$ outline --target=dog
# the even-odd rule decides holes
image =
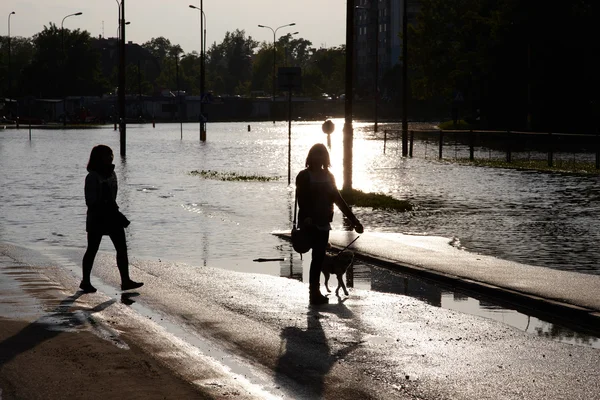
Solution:
[[[353,251],[345,250],[335,255],[331,254],[326,254],[321,268],[325,278],[325,285],[327,292],[331,292],[328,286],[328,282],[331,274],[333,274],[337,277],[338,285],[335,292],[338,297],[340,288],[342,288],[345,295],[349,296],[348,292],[343,279],[343,275],[347,272],[348,268],[353,264],[354,255]]]

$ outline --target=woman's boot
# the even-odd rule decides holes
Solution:
[[[318,287],[310,287],[309,290],[309,303],[312,305],[319,305],[328,304],[329,300],[329,298],[321,294],[321,293]]]

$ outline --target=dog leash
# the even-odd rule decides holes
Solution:
[[[346,250],[359,238],[360,238],[360,235],[359,235],[355,238],[347,245],[340,251],[337,254],[334,258],[334,259],[338,257],[342,252]]]

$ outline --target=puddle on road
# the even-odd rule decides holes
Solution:
[[[354,270],[354,288],[406,295],[421,300],[431,305],[499,321],[526,332],[560,342],[600,349],[600,338],[586,334],[577,330],[541,319],[527,313],[504,307],[480,297],[473,297],[403,274],[355,261]]]
[[[358,289],[375,291],[409,296],[425,302],[431,305],[486,318],[492,319],[509,325],[528,333],[560,342],[600,349],[600,338],[585,333],[585,330],[574,327],[569,327],[534,316],[529,311],[520,311],[499,305],[498,301],[494,301],[481,297],[464,294],[427,281],[404,274],[368,264],[355,260],[353,268],[353,287]],[[295,279],[302,280],[302,266],[292,274],[290,265],[283,269],[283,262],[280,276]],[[335,276],[330,285],[336,286]]]

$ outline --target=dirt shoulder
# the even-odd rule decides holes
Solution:
[[[0,319],[0,398],[5,400],[18,399],[113,399],[121,398],[140,399],[190,398],[205,399],[213,398],[182,379],[130,341],[126,348],[122,348],[109,341],[100,338],[91,332],[79,331],[70,332],[51,330],[45,323]]]

